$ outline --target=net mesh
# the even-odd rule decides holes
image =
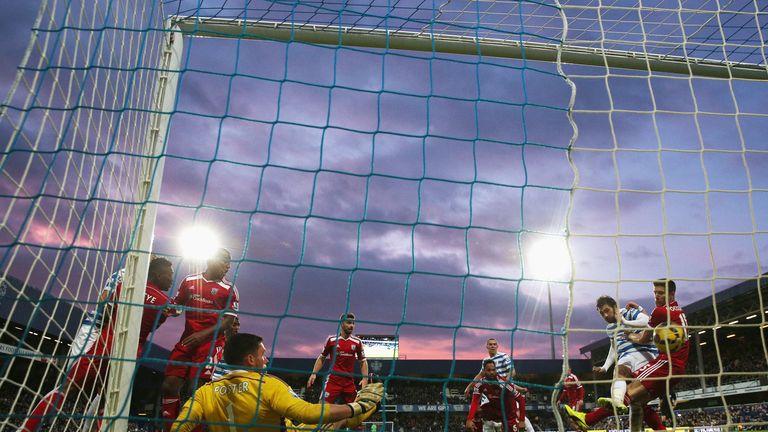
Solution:
[[[64,383],[69,346],[98,299],[106,277],[125,265],[137,235],[137,217],[150,205],[158,207],[152,252],[172,258],[177,280],[205,268],[182,257],[176,241],[182,224],[206,224],[215,228],[234,260],[228,277],[239,286],[241,330],[264,336],[273,359],[317,356],[327,335],[339,331],[338,314],[355,311],[361,332],[398,335],[402,359],[448,358],[450,365],[412,378],[393,367],[379,376],[393,389],[403,380],[436,390],[432,403],[447,407],[430,421],[449,431],[462,423],[466,402],[456,398],[475,374],[461,370],[460,360],[481,358],[486,338],[495,337],[514,358],[553,358],[554,370],[518,370],[545,428],[556,428],[551,392],[560,388],[568,366],[561,363],[597,338],[608,342],[593,303],[600,293],[653,306],[648,282],[661,276],[678,280],[682,305],[701,299],[713,306],[690,319],[696,349],[714,349],[714,363],[694,359],[683,388],[692,392],[740,382],[752,394],[766,376],[765,303],[759,283],[739,293],[757,300],[733,309],[719,291],[763,274],[768,243],[763,215],[768,207],[768,156],[764,81],[709,78],[608,65],[611,52],[630,58],[722,65],[726,75],[742,67],[765,71],[766,6],[757,1],[417,1],[125,1],[50,1],[42,3],[26,55],[1,111],[0,138],[7,143],[1,156],[0,273],[4,282],[2,390],[8,395],[0,428],[16,428],[43,394]],[[170,17],[194,23],[185,33],[179,78],[161,160],[152,156],[146,137],[159,113],[157,96]],[[398,37],[457,38],[482,50],[486,44],[522,45],[522,59],[389,49],[388,40]],[[70,408],[49,416],[50,427],[80,427],[100,386],[95,384],[67,396]],[[384,40],[377,48],[294,41],[302,33],[319,31],[371,34]],[[133,392],[155,395],[166,355],[155,349],[142,357]],[[591,66],[526,60],[526,47],[550,46],[557,56],[580,49],[596,59]],[[164,165],[159,198],[145,198],[139,181],[150,160]],[[170,349],[184,328],[184,317],[169,319],[149,340]],[[290,38],[246,35],[250,21],[290,28]],[[128,416],[133,423],[153,416],[154,401],[138,395]],[[307,398],[317,389],[304,389],[306,369],[282,366],[276,359],[275,371],[289,375]],[[749,363],[735,364],[726,353],[736,340],[749,340]],[[765,422],[761,417],[739,420],[718,393],[726,424]],[[397,429],[410,414],[383,412],[380,419]],[[214,38],[202,28],[213,22],[233,30]],[[585,381],[605,386],[613,380],[584,372]],[[536,246],[550,240],[557,245],[535,256]],[[567,247],[565,264],[557,264],[558,249]],[[410,402],[402,393],[392,392],[396,404]],[[593,397],[609,391],[594,386]]]

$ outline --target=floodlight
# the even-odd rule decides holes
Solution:
[[[213,230],[206,226],[200,225],[193,225],[182,230],[179,236],[179,243],[182,255],[185,259],[202,262],[213,256],[216,251],[220,248],[219,236]]]
[[[571,257],[564,238],[560,237],[548,237],[537,240],[530,246],[527,255],[525,273],[527,277],[535,279],[540,279],[548,281],[554,281],[566,279],[570,276],[571,268]]]

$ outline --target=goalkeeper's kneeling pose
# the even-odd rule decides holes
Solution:
[[[310,430],[321,430],[343,427],[355,427],[374,413],[383,395],[382,383],[369,384],[360,391],[355,402],[345,405],[311,404],[299,398],[285,382],[274,376],[253,369],[262,369],[268,364],[262,337],[245,333],[240,333],[230,337],[224,348],[224,361],[235,368],[242,366],[241,370],[234,370],[230,373],[201,387],[185,404],[171,429],[175,432],[193,431],[198,424],[206,424],[211,432],[230,432],[234,427],[239,431],[272,431],[287,427],[291,431]]]

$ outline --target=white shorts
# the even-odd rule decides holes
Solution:
[[[526,432],[534,432],[535,430],[532,424],[526,415],[525,420],[525,422]]]
[[[483,420],[483,427],[482,432],[503,432],[505,431],[503,423],[501,422],[492,421],[488,420]],[[517,432],[517,424],[513,425],[509,425],[508,432]]]
[[[68,371],[79,358],[89,352],[99,337],[101,332],[101,328],[93,325],[91,322],[86,320],[81,325],[71,344],[67,358],[65,371]]]
[[[624,365],[630,368],[631,371],[634,372],[638,370],[647,364],[651,360],[657,356],[652,353],[645,351],[632,351],[622,356],[618,361],[618,365]]]

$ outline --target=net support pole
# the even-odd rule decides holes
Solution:
[[[101,431],[127,431],[133,382],[136,366],[136,353],[151,251],[164,165],[164,152],[168,126],[175,103],[184,40],[178,29],[167,24],[167,32],[153,92],[152,112],[149,117],[144,157],[137,195],[139,204],[131,249],[126,258],[124,279],[120,295],[106,395],[106,402]]]
[[[404,30],[272,22],[227,18],[170,16],[170,20],[187,36],[228,38],[241,38],[263,40],[300,42],[323,45],[446,53],[451,54],[478,55],[489,57],[526,59],[528,60],[614,68],[729,79],[768,80],[768,65],[752,64],[679,56],[578,46],[573,45],[481,37],[475,37]]]

